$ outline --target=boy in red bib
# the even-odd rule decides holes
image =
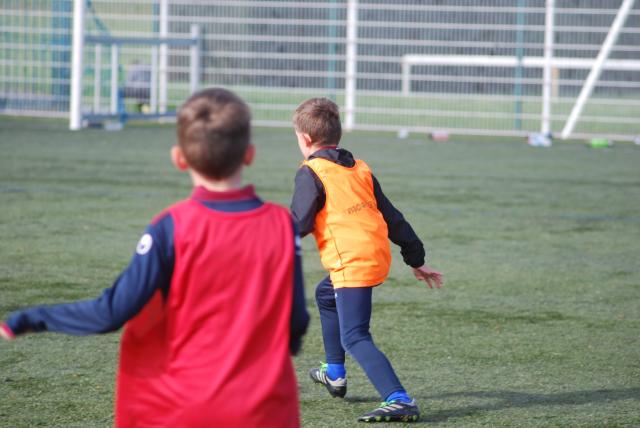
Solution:
[[[338,146],[341,136],[341,128],[338,107],[329,99],[315,98],[304,102],[296,109],[293,120],[299,147],[305,159],[295,178],[295,188],[291,207],[302,236],[312,233],[316,240],[323,266],[330,274],[316,287],[316,301],[319,309],[327,363],[310,371],[310,377],[314,382],[324,385],[333,397],[344,397],[347,390],[345,363],[345,350],[350,353],[362,368],[383,399],[381,407],[359,417],[359,421],[367,422],[416,421],[420,418],[417,404],[404,389],[387,358],[375,345],[369,331],[371,312],[372,288],[383,283],[388,274],[391,260],[389,240],[399,245],[405,262],[411,267],[417,279],[423,281],[431,288],[442,284],[442,274],[425,266],[425,252],[422,243],[401,213],[389,202],[367,164]]]
[[[189,170],[194,186],[191,197],[168,208],[155,218],[140,240],[130,264],[114,284],[97,299],[60,305],[35,307],[13,313],[0,328],[0,334],[8,340],[26,332],[53,331],[79,335],[115,331],[124,324],[117,380],[115,423],[118,428],[148,427],[195,428],[215,427],[295,428],[300,426],[297,385],[290,354],[297,353],[309,319],[305,306],[297,232],[288,210],[259,199],[251,186],[242,187],[242,167],[252,163],[255,151],[250,142],[250,112],[248,106],[234,94],[224,89],[208,89],[195,94],[182,107],[178,115],[178,145],[171,150],[172,161],[179,170]]]

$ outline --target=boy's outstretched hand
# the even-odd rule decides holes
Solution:
[[[418,280],[426,283],[429,288],[433,288],[433,284],[437,288],[441,288],[443,282],[441,273],[437,271],[432,269],[425,265],[417,268],[412,268],[414,275]]]

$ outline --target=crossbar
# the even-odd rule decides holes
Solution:
[[[513,56],[488,56],[476,55],[472,56],[464,55],[404,55],[401,60],[403,66],[428,65],[444,65],[477,66],[514,67],[519,65],[530,68],[543,68],[545,59],[543,57],[523,57],[520,65],[517,57]],[[574,58],[560,58],[556,57],[552,59],[552,66],[557,68],[566,69],[590,69],[596,61],[594,59]],[[615,70],[620,70],[631,71],[638,70],[640,64],[640,60],[608,60],[604,62],[604,68]]]
[[[526,68],[543,68],[545,63],[545,57],[524,57],[520,60],[514,56],[484,56],[478,55],[474,56],[452,55],[404,55],[401,60],[402,64],[402,93],[408,96],[410,89],[411,67],[420,65],[445,66],[465,66],[472,67],[476,66],[487,67],[515,67],[520,66]],[[560,69],[591,69],[595,63],[595,59],[569,58],[558,58],[556,57],[551,60],[552,67]],[[640,70],[640,60],[608,60],[603,63],[603,69],[627,71],[635,71]]]

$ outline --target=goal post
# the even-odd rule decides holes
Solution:
[[[175,111],[169,111],[166,104],[168,88],[168,72],[162,67],[166,62],[168,47],[189,48],[188,89],[190,93],[196,92],[200,85],[201,67],[201,31],[197,24],[191,24],[189,35],[184,37],[137,37],[102,35],[85,35],[85,0],[74,0],[74,31],[73,35],[69,129],[74,130],[82,129],[85,121],[101,121],[111,119],[155,119],[175,116]],[[120,85],[121,60],[120,55],[122,48],[132,46],[148,48],[150,66],[144,84],[148,86],[149,112],[125,113],[122,108],[122,99],[123,95]],[[108,113],[101,111],[102,65],[102,54],[110,51],[109,82],[110,93]],[[85,70],[93,67],[93,103],[86,108],[83,104]],[[92,66],[86,64],[86,51],[93,47],[94,62]]]
[[[607,36],[588,76],[561,134],[561,138],[565,139],[570,136],[595,85],[599,77],[607,59],[633,6],[635,0],[623,0],[619,10]]]

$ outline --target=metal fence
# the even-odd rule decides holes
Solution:
[[[198,29],[198,82],[200,86],[222,85],[235,90],[252,104],[256,124],[289,126],[291,113],[299,102],[310,96],[325,96],[335,99],[343,109],[347,128],[372,130],[447,131],[494,135],[523,135],[541,130],[544,67],[527,66],[529,59],[544,58],[546,0],[358,0],[297,1],[193,0],[89,0],[85,4],[81,110],[84,115],[120,112],[162,113],[176,109],[193,88],[193,50],[187,45],[163,43],[158,40],[193,38],[194,24]],[[73,0],[0,0],[0,113],[12,114],[68,116],[70,105],[72,26]],[[562,131],[624,0],[555,0],[552,55],[557,61],[550,70],[551,130],[557,135]],[[631,7],[572,134],[579,136],[606,136],[630,140],[640,134],[640,16],[640,3]],[[511,58],[512,65],[495,65],[496,58]],[[119,37],[115,62],[110,42]],[[409,68],[408,81],[406,62],[417,59]],[[112,85],[117,85],[115,106]],[[577,66],[582,59],[588,66]]]

